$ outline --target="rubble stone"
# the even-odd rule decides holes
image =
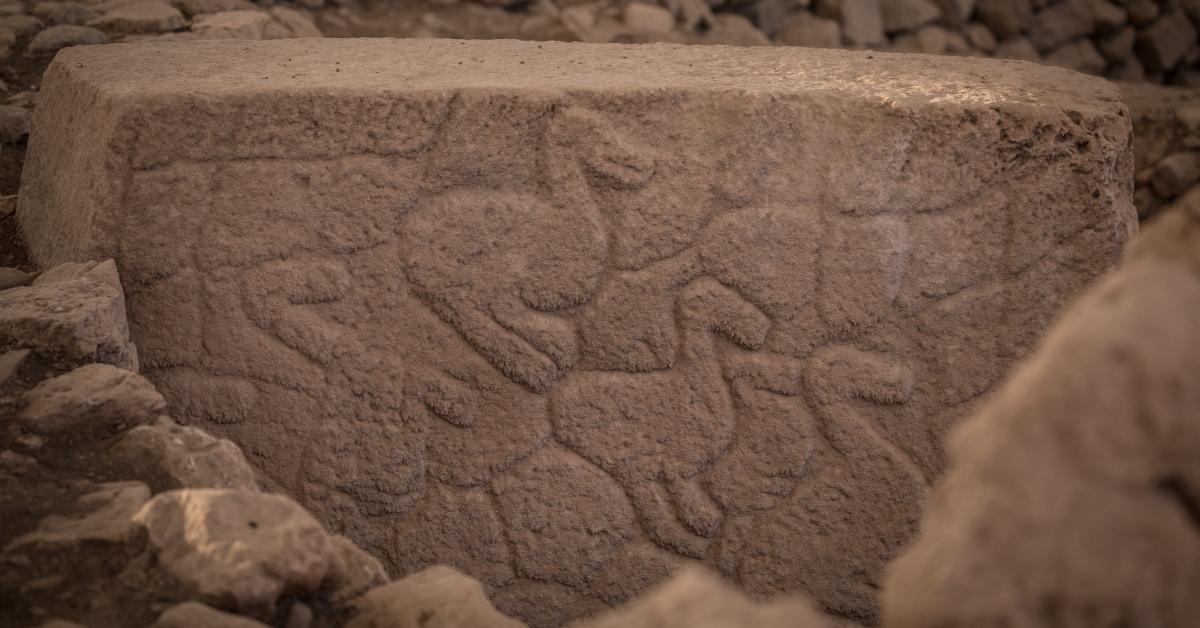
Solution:
[[[186,25],[186,20],[181,12],[163,0],[141,0],[127,4],[123,4],[110,10],[87,24],[103,30],[125,33],[161,33],[180,29]]]
[[[934,21],[940,17],[941,12],[937,5],[930,0],[881,0],[881,11],[882,21],[885,32],[890,33],[909,31]]]
[[[1090,40],[1085,38],[1061,46],[1044,57],[1043,62],[1052,65],[1063,67],[1080,72],[1092,74],[1102,74],[1107,66],[1107,62]]]
[[[56,52],[61,49],[73,46],[102,44],[108,42],[108,37],[101,31],[93,27],[62,24],[50,27],[40,32],[33,38],[28,47],[28,52],[42,54]]]
[[[48,24],[55,25],[59,24],[84,25],[97,18],[99,14],[93,7],[75,2],[67,2],[48,1],[37,3],[32,10],[32,14]]]
[[[155,421],[165,408],[165,401],[152,384],[139,375],[108,364],[89,364],[63,375],[43,381],[21,397],[25,407],[16,416],[17,423],[29,431],[43,435],[66,435],[82,439],[86,435],[111,434],[139,425]]]
[[[102,362],[133,370],[137,369],[136,351],[130,342],[123,295],[119,287],[114,287],[108,278],[116,276],[115,265],[109,260],[87,275],[61,281],[52,281],[54,269],[38,277],[31,286],[11,288],[0,293],[0,350],[28,348],[45,357],[69,365],[93,362]]]
[[[1174,69],[1191,49],[1195,47],[1197,39],[1197,32],[1187,17],[1179,11],[1162,17],[1151,26],[1139,31],[1136,41],[1136,50],[1140,59],[1148,70],[1155,72],[1165,72]]]
[[[850,46],[877,46],[887,42],[884,30],[880,0],[819,0],[816,6],[818,16],[837,20],[841,25],[844,42]]]
[[[232,11],[202,15],[196,18],[190,29],[202,39],[226,39],[259,40],[264,38],[264,33],[267,27],[272,21],[270,15],[262,11],[252,10],[248,11]]]
[[[977,13],[977,19],[989,28],[994,35],[1002,40],[1020,36],[1033,20],[1033,7],[1030,0],[978,0]]]
[[[163,613],[150,628],[268,628],[268,625],[243,616],[223,612],[201,603],[190,601],[172,607]]]
[[[428,628],[456,628],[464,626],[486,626],[498,628],[524,628],[524,624],[502,614],[492,606],[479,582],[449,567],[435,566],[386,585],[375,588],[355,601],[355,613],[346,624],[346,628],[407,628],[411,626],[420,626]]]
[[[841,44],[841,27],[835,20],[813,16],[814,15],[804,12],[798,14],[781,27],[776,36],[776,41],[782,44],[816,48],[839,48]]]
[[[15,268],[0,267],[0,290],[5,290],[16,287],[25,286],[32,282],[35,276]]]
[[[1163,159],[1155,166],[1151,183],[1155,192],[1165,198],[1171,198],[1185,191],[1200,179],[1200,154],[1193,152],[1179,152],[1171,155]]]
[[[257,491],[258,487],[253,470],[236,444],[229,440],[216,438],[195,427],[183,427],[164,417],[154,424],[138,426],[128,431],[110,452],[110,459],[124,468],[128,477],[134,477],[147,483],[157,492],[183,488],[222,488]]]
[[[1029,39],[1039,51],[1044,53],[1081,36],[1091,33],[1094,27],[1093,18],[1088,0],[1064,0],[1039,11],[1035,16],[1029,30]]]
[[[35,530],[14,540],[3,549],[7,553],[17,553],[83,550],[86,543],[99,543],[118,544],[127,541],[132,527],[131,518],[150,497],[149,488],[139,482],[120,482],[100,485],[97,490],[80,497],[76,505],[79,514],[75,516],[51,515],[42,520]]]

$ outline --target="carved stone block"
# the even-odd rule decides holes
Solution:
[[[837,614],[870,620],[882,565],[912,536],[926,487],[945,465],[939,439],[1025,354],[1064,301],[1114,261],[1137,222],[1131,203],[1130,123],[1116,90],[1101,80],[1028,64],[819,50],[410,40],[307,40],[115,46],[64,50],[48,70],[37,110],[18,213],[39,264],[112,256],[125,279],[130,319],[146,375],[161,387],[177,417],[239,442],[273,489],[289,493],[401,573],[444,562],[480,578],[502,610],[537,625],[553,624],[624,601],[666,577],[684,557],[712,564],[756,596],[803,589]]]

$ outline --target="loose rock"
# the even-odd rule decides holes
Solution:
[[[125,467],[128,476],[144,481],[156,492],[184,488],[226,488],[253,492],[258,490],[254,472],[238,446],[230,440],[215,438],[199,428],[180,426],[164,417],[154,424],[138,426],[126,433],[110,452],[111,460]]]
[[[78,440],[109,434],[154,421],[166,407],[165,401],[152,384],[137,374],[106,364],[91,364],[76,369],[64,375],[43,381],[21,398],[24,406],[15,419],[24,429],[45,436],[59,435]]]
[[[334,547],[321,525],[294,501],[283,496],[214,489],[187,489],[158,494],[133,517],[134,522],[146,529],[150,547],[165,570],[202,600],[256,616],[270,616],[280,595],[309,593],[316,590],[336,566]]]
[[[1200,154],[1192,152],[1182,152],[1170,155],[1159,162],[1154,170],[1151,183],[1155,192],[1165,198],[1171,198],[1185,191],[1200,179]]]
[[[345,628],[408,628],[416,625],[425,628],[456,628],[470,626],[485,626],[499,628],[524,628],[524,624],[502,614],[490,603],[479,582],[449,567],[435,566],[386,585],[374,588],[354,602],[355,614],[347,623]]]
[[[75,508],[82,514],[75,516],[51,515],[42,520],[35,530],[18,538],[3,549],[7,553],[82,550],[85,543],[123,543],[128,539],[132,524],[130,519],[150,497],[149,488],[139,482],[120,482],[100,485],[99,489],[79,498]]]
[[[52,53],[64,48],[72,46],[102,44],[108,42],[108,37],[101,31],[93,27],[62,24],[51,27],[37,34],[30,43],[28,49],[29,53]]]
[[[268,625],[246,617],[220,611],[201,603],[192,601],[177,605],[164,612],[150,628],[268,628]]]
[[[62,2],[49,1],[37,3],[32,10],[33,15],[52,25],[64,24],[75,25],[85,25],[89,22],[98,18],[99,14],[93,7],[74,2]]]
[[[186,20],[181,12],[163,0],[144,0],[122,5],[109,11],[88,23],[87,25],[105,30],[126,33],[162,33],[179,29],[186,25]]]

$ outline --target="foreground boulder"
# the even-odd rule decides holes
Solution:
[[[120,269],[145,370],[186,422],[252,450],[257,469],[399,574],[445,562],[481,580],[503,612],[551,626],[627,600],[661,580],[685,557],[705,562],[759,596],[803,589],[840,615],[871,620],[882,566],[913,534],[927,484],[944,466],[939,439],[1033,343],[1064,300],[1114,261],[1134,225],[1128,115],[1110,84],[1064,71],[1008,62],[776,48],[729,49],[408,40],[154,43],[65,50],[47,70],[35,115],[17,215],[39,265],[112,256]]]
[[[22,396],[23,407],[16,416],[16,424],[28,431],[43,436],[52,436],[69,442],[86,443],[109,436],[138,425],[154,422],[165,409],[166,402],[151,383],[137,374],[106,364],[89,364],[58,377],[47,379]]]
[[[250,615],[271,616],[280,595],[313,592],[334,572],[338,564],[330,538],[320,524],[292,500],[282,496],[213,489],[194,489],[167,492],[157,495],[133,517],[133,521],[146,530],[149,546],[164,570],[200,599]]]
[[[932,497],[917,543],[891,566],[884,595],[885,625],[896,628],[1021,626],[1052,627],[1111,625],[1176,627],[1193,626],[1200,611],[1200,536],[1200,388],[1196,384],[1200,358],[1200,211],[1179,207],[1158,218],[1135,243],[1123,268],[1089,291],[1053,328],[1036,354],[979,414],[963,425],[952,438],[953,468]]]

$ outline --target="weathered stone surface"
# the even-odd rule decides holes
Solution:
[[[246,617],[220,611],[201,603],[192,601],[179,604],[162,613],[150,628],[268,628],[267,625]]]
[[[524,624],[502,614],[492,606],[479,582],[449,567],[434,566],[402,579],[374,589],[356,600],[354,614],[347,624],[347,628],[464,628],[470,626],[485,626],[499,628],[524,628]]]
[[[782,599],[766,604],[758,604],[748,599],[733,587],[705,570],[691,567],[682,571],[668,582],[646,594],[643,598],[599,618],[572,624],[572,628],[722,628],[745,627],[768,628],[832,628],[835,624],[816,611],[807,600],[799,598]]]
[[[714,565],[757,595],[805,589],[838,613],[869,619],[881,565],[908,541],[927,481],[943,468],[940,437],[1031,345],[1065,299],[1114,260],[1133,225],[1128,117],[1109,83],[1057,69],[994,61],[780,48],[624,47],[504,42],[311,40],[107,46],[61,52],[42,86],[18,212],[34,258],[43,265],[104,254],[118,258],[146,371],[184,421],[241,443],[263,475],[402,574],[438,561],[455,565],[483,581],[506,609],[540,595],[539,623],[553,624],[653,586],[684,556]]]
[[[122,430],[154,421],[165,408],[165,400],[146,379],[134,373],[106,364],[91,364],[76,369],[64,375],[43,381],[22,397],[24,408],[17,414],[16,423],[29,431],[43,435],[55,435],[80,439],[113,434]]]
[[[147,531],[149,545],[163,569],[199,599],[244,612],[271,617],[276,601],[281,594],[302,594],[315,591],[340,565],[329,537],[320,524],[299,505],[284,496],[215,489],[188,489],[161,493],[150,500],[132,519]]]
[[[819,15],[837,20],[841,25],[845,42],[848,46],[871,46],[886,43],[880,0],[820,0],[816,6]]]
[[[1200,216],[1178,208],[1158,218],[1134,243],[1126,266],[1088,292],[1052,329],[1033,358],[1023,365],[990,403],[955,432],[952,444],[954,465],[931,498],[918,542],[890,567],[884,594],[885,625],[896,628],[927,627],[1131,625],[1181,628],[1194,625],[1200,606],[1200,536],[1196,534],[1200,471],[1200,389],[1194,383],[1200,360]]]
[[[130,341],[123,293],[112,260],[88,266],[86,271],[72,275],[54,268],[35,279],[32,285],[0,291],[0,350],[27,348],[45,357],[67,365],[95,362],[101,362],[132,370],[138,369],[136,349]]]
[[[164,416],[155,424],[138,426],[127,432],[108,454],[112,462],[121,466],[126,476],[146,482],[157,492],[183,488],[223,488],[256,491],[258,487],[253,470],[236,444],[226,439],[217,439],[199,428],[179,426]]]
[[[1151,181],[1152,186],[1155,192],[1164,198],[1169,199],[1189,189],[1200,177],[1200,155],[1193,152],[1181,152],[1167,156],[1155,165]]]
[[[1043,57],[1044,63],[1063,67],[1080,72],[1099,74],[1103,72],[1107,65],[1105,59],[1090,40],[1084,38],[1063,45]]]
[[[1030,40],[1040,52],[1045,52],[1078,37],[1088,34],[1093,30],[1093,18],[1089,0],[1063,0],[1040,11],[1035,15],[1029,33]]]

